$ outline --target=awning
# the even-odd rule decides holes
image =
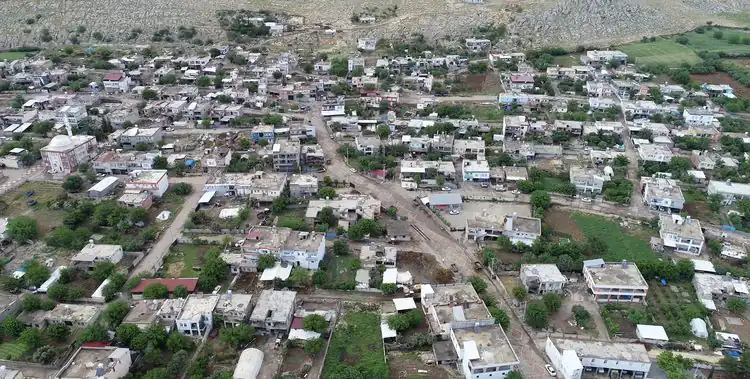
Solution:
[[[199,204],[208,204],[215,195],[216,191],[208,191],[203,194],[199,200]]]

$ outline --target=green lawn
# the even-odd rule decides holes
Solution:
[[[200,274],[192,268],[202,266],[202,255],[215,246],[209,245],[179,244],[173,248],[165,260],[165,266],[167,271],[164,276],[171,277],[187,277],[189,278],[196,277]]]
[[[742,38],[750,38],[750,33],[742,30],[721,28],[712,28],[711,30],[707,30],[703,33],[690,32],[681,34],[687,37],[689,41],[686,46],[697,51],[705,51],[722,52],[740,54],[750,54],[750,44],[745,44],[741,43]],[[739,37],[740,43],[733,44],[729,42],[733,35]],[[721,30],[722,35],[721,39],[714,38],[714,33]],[[676,36],[671,39],[674,41],[679,37]]]
[[[24,52],[20,52],[2,51],[4,52],[0,52],[0,61],[6,60],[11,61],[24,58],[26,53]]]
[[[388,379],[388,367],[385,361],[380,326],[380,317],[377,313],[369,312],[357,312],[351,311],[346,313],[334,331],[325,360],[322,378],[330,378],[336,376],[345,377],[344,373],[336,375],[347,368],[355,368],[362,377],[370,379]]]
[[[334,256],[330,261],[327,271],[329,271],[332,282],[336,283],[348,281],[355,279],[356,271],[354,268],[355,263],[359,259],[351,256]]]
[[[629,55],[629,60],[637,64],[649,65],[652,64],[664,64],[675,67],[684,62],[692,64],[702,61],[693,49],[687,46],[677,43],[672,40],[658,38],[655,42],[642,43],[640,42],[624,45],[617,48]]]
[[[28,347],[24,344],[11,342],[8,342],[0,344],[0,359],[13,360],[17,360],[23,356],[28,350]]]
[[[618,262],[624,259],[635,262],[642,261],[656,260],[657,258],[655,254],[651,249],[647,241],[637,236],[626,233],[617,222],[611,220],[603,217],[578,213],[574,213],[570,216],[586,237],[596,237],[609,247],[607,251],[601,254],[601,258],[609,262]],[[597,255],[591,258],[598,258]]]

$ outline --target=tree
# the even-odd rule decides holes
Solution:
[[[88,342],[101,342],[109,340],[107,330],[97,323],[94,323],[89,325],[79,337],[79,341],[83,343]]]
[[[716,39],[722,39],[723,37],[723,32],[721,31],[716,31],[713,33],[713,37]]]
[[[109,304],[103,313],[103,318],[108,324],[110,328],[114,328],[118,326],[126,316],[130,310],[130,308],[127,302],[120,300]]]
[[[158,93],[153,89],[149,88],[145,88],[142,92],[141,95],[143,99],[147,101],[154,100],[158,98]]]
[[[19,216],[10,220],[7,225],[7,229],[8,237],[13,241],[20,244],[26,244],[28,241],[36,239],[39,235],[39,226],[37,220],[29,216]]]
[[[115,270],[115,264],[109,261],[104,261],[97,263],[94,267],[92,271],[91,276],[99,282],[101,282],[108,278]]]
[[[115,337],[120,341],[124,343],[129,346],[132,340],[142,332],[139,327],[133,324],[120,324],[115,331]]]
[[[185,196],[189,195],[193,192],[193,188],[191,184],[187,183],[177,183],[172,186],[172,191],[176,194],[180,196]]]
[[[507,379],[524,379],[523,376],[520,372],[516,371],[512,371],[508,373],[508,375],[504,378]]]
[[[295,286],[300,287],[306,286],[309,282],[310,277],[309,272],[307,269],[298,266],[293,268],[288,280]]]
[[[262,271],[266,269],[274,267],[274,266],[277,261],[276,257],[274,255],[270,254],[264,254],[260,256],[258,266],[258,271]]]
[[[199,282],[201,290],[209,292],[213,290],[228,274],[228,265],[224,262],[220,256],[221,250],[215,249],[211,249],[204,257],[204,264],[199,276]]]
[[[714,212],[718,212],[721,208],[723,200],[723,199],[722,195],[718,194],[713,194],[708,196],[708,204],[710,209]]]
[[[380,287],[381,291],[385,294],[394,294],[397,290],[398,289],[395,283],[382,283]]]
[[[183,350],[190,350],[194,347],[194,343],[191,338],[183,335],[177,332],[172,332],[169,336],[166,343],[167,349],[172,352],[177,352]]]
[[[727,309],[731,312],[737,314],[742,314],[747,308],[747,303],[740,299],[729,299],[727,302]]]
[[[12,337],[18,337],[24,330],[26,328],[24,324],[16,319],[16,317],[6,317],[2,322],[2,331],[5,336]]]
[[[512,289],[512,293],[514,297],[515,298],[519,301],[524,301],[527,297],[528,293],[526,289],[522,286],[516,286]]]
[[[162,299],[167,298],[169,294],[168,289],[164,284],[158,283],[152,283],[145,288],[142,296],[146,299]]]
[[[690,377],[686,374],[686,370],[690,369],[693,365],[691,360],[676,354],[670,351],[664,351],[657,357],[657,362],[660,368],[665,371],[668,379],[687,379]]]
[[[258,141],[258,145],[262,147],[266,147],[269,143],[268,139],[262,138]]]
[[[551,205],[551,199],[549,193],[545,191],[541,190],[537,190],[532,192],[531,196],[530,201],[532,208],[548,209]]]
[[[624,167],[628,165],[629,164],[629,160],[627,156],[623,155],[619,155],[614,158],[614,165],[618,167]]]
[[[68,337],[70,333],[70,329],[66,324],[55,323],[47,327],[45,335],[46,334],[54,340],[60,342],[65,341]]]
[[[168,376],[168,370],[165,368],[161,367],[157,367],[150,370],[144,375],[143,374],[142,379],[160,379],[167,378]],[[158,359],[158,357],[154,356],[151,357]],[[156,351],[155,353],[156,355],[160,352]],[[146,357],[144,357],[147,361]]]
[[[35,260],[31,260],[26,266],[26,273],[24,276],[25,281],[28,286],[39,286],[43,283],[49,278],[50,274],[48,269],[43,265]]]
[[[325,332],[328,327],[328,323],[324,317],[320,315],[316,314],[312,314],[307,316],[303,320],[303,329],[306,330],[321,333]]]
[[[553,313],[557,311],[561,307],[562,303],[562,298],[560,295],[553,293],[548,293],[543,296],[543,302],[546,308],[549,313]]]
[[[317,217],[320,223],[328,225],[330,227],[337,225],[338,220],[334,212],[332,207],[324,207],[319,212]],[[330,186],[323,188],[331,188]]]
[[[482,294],[486,292],[488,286],[486,282],[480,277],[476,276],[471,276],[468,281],[470,282],[474,289],[478,294]]]
[[[539,329],[546,327],[548,322],[548,315],[546,307],[543,302],[536,301],[528,304],[526,310],[525,315],[525,319],[526,323],[534,328]]]
[[[391,131],[388,125],[382,124],[377,127],[377,134],[381,140],[385,139],[389,136]]]
[[[335,189],[331,187],[324,187],[320,189],[318,193],[318,197],[322,199],[332,199],[336,198],[337,194]]]
[[[46,344],[45,346],[42,346],[33,354],[32,359],[35,362],[47,365],[52,363],[55,359],[57,354],[55,348]]]
[[[241,345],[245,345],[253,340],[255,331],[253,327],[243,324],[230,328],[221,328],[219,337],[222,342],[232,347],[236,348]]]
[[[212,82],[212,80],[210,77],[206,76],[202,76],[197,79],[196,80],[196,85],[200,87],[207,87],[211,86]]]
[[[63,183],[63,188],[68,192],[75,193],[80,192],[83,187],[84,182],[81,176],[76,175],[72,175],[67,177]]]
[[[153,324],[143,331],[143,334],[146,340],[150,343],[154,343],[155,347],[159,348],[164,347],[167,341],[168,335],[166,329],[161,325],[157,324]]]
[[[35,328],[28,328],[23,331],[19,336],[17,341],[27,346],[31,349],[35,349],[44,344],[44,339],[41,334],[40,330]]]
[[[168,167],[168,162],[166,157],[162,156],[158,156],[153,159],[152,167],[155,169],[167,169]]]
[[[348,243],[344,240],[340,239],[336,239],[333,244],[332,250],[333,250],[334,255],[338,256],[342,256],[349,255],[350,253],[349,247]]]
[[[325,343],[325,341],[321,338],[315,338],[317,339],[307,340],[304,345],[304,349],[305,353],[310,354],[316,354],[321,351]]]
[[[189,356],[188,352],[184,350],[180,350],[173,355],[167,367],[167,373],[170,378],[179,377],[184,369],[188,364]]]
[[[509,328],[510,324],[510,319],[505,310],[502,309],[495,306],[487,307],[490,313],[495,320],[495,323],[501,325],[505,329]]]
[[[419,310],[411,310],[410,312],[404,313],[394,315],[388,318],[388,323],[389,327],[396,331],[401,332],[415,327],[421,324],[423,320],[422,312]]]
[[[53,123],[49,121],[40,121],[42,122],[35,123],[32,128],[33,132],[43,136],[46,137],[47,135],[51,130],[54,126],[54,123]]]

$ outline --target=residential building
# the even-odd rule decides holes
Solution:
[[[525,116],[521,115],[522,116],[503,116],[503,135],[506,137],[523,138],[526,134],[529,129],[529,125],[530,125]]]
[[[501,325],[491,325],[479,328],[471,328],[451,329],[450,334],[450,340],[453,344],[458,358],[457,364],[465,379],[482,379],[505,378],[510,372],[518,369],[520,361]]]
[[[428,196],[428,205],[433,208],[441,210],[459,210],[463,208],[463,203],[462,198],[460,193],[439,193],[437,194],[432,194]]]
[[[361,38],[357,39],[357,48],[358,50],[369,51],[375,51],[377,47],[378,38]]]
[[[258,171],[254,173],[224,173],[210,180],[204,187],[205,192],[214,191],[219,196],[233,196],[253,198],[263,202],[270,202],[281,195],[287,181],[287,173],[267,173],[262,171]]]
[[[528,173],[526,167],[508,166],[504,166],[500,167],[490,167],[490,179],[499,182],[516,182],[524,180],[528,180]]]
[[[126,75],[121,70],[116,72],[112,72],[106,75],[103,80],[103,87],[106,92],[117,92],[124,93],[129,91],[131,86],[131,78]]]
[[[490,170],[488,162],[485,160],[474,160],[464,159],[461,165],[462,177],[463,181],[476,182],[484,182],[489,181],[490,177]]]
[[[545,347],[545,351],[553,366],[557,371],[558,376],[567,379],[580,379],[584,372],[591,372],[609,377],[641,379],[646,378],[651,368],[651,359],[644,345],[635,343],[629,343],[594,341],[589,341],[574,339],[553,339],[548,338]]]
[[[103,307],[99,305],[73,304],[67,304],[59,303],[51,310],[44,313],[43,319],[45,325],[58,324],[63,324],[72,328],[85,328],[97,320]],[[37,324],[33,327],[39,327]]]
[[[250,324],[258,330],[269,332],[267,333],[280,332],[286,333],[290,328],[294,314],[296,298],[296,291],[290,291],[263,290],[261,293],[249,319]]]
[[[674,156],[670,149],[662,145],[647,144],[645,145],[641,145],[638,149],[639,157],[642,161],[647,162],[652,162],[669,163]]]
[[[310,200],[305,215],[306,222],[312,226],[316,221],[319,213],[323,208],[329,207],[333,209],[333,213],[337,216],[340,225],[344,224],[343,227],[348,228],[348,224],[353,223],[360,219],[374,219],[380,214],[381,202],[369,195],[343,194],[336,199]]]
[[[555,120],[554,125],[554,130],[562,132],[566,132],[576,136],[582,135],[583,131],[583,122],[577,121]]]
[[[355,145],[358,151],[365,155],[376,155],[380,153],[380,149],[382,142],[379,138],[371,136],[355,136]]]
[[[188,336],[201,338],[210,333],[213,327],[213,312],[216,307],[220,297],[219,295],[205,294],[191,294],[186,300],[179,317],[174,321],[178,332]]]
[[[568,279],[563,275],[555,264],[526,264],[521,266],[520,275],[521,282],[527,290],[529,292],[537,294],[554,293],[562,294],[564,286]]]
[[[453,144],[453,154],[463,157],[468,155],[472,155],[477,156],[485,154],[485,143],[483,139],[471,139],[469,140],[455,140]]]
[[[247,323],[252,305],[251,301],[252,299],[252,294],[241,294],[233,293],[230,289],[224,294],[222,294],[214,310],[214,315],[221,319],[223,323],[222,327],[233,327]]]
[[[512,140],[505,140],[503,143],[503,151],[509,155],[514,159],[525,160],[529,160],[535,158],[536,152],[533,145],[525,142]]]
[[[435,152],[443,154],[451,154],[453,150],[454,137],[451,135],[441,134],[437,134],[430,138],[425,136],[418,137],[407,135],[402,136],[402,143],[409,145],[409,151],[419,153]]]
[[[392,246],[384,246],[373,243],[370,244],[362,246],[360,250],[360,257],[361,267],[367,269],[381,265],[387,268],[396,268],[397,252],[397,248]]]
[[[82,120],[88,117],[87,112],[85,107],[81,106],[73,106],[67,105],[60,108],[57,112],[57,118],[62,121],[65,126],[71,128],[77,128]]]
[[[261,140],[265,140],[270,143],[274,143],[275,139],[275,133],[273,125],[266,125],[260,124],[262,125],[257,125],[252,128],[251,133],[251,139],[256,143]]]
[[[529,74],[511,74],[509,80],[509,88],[513,91],[519,91],[533,89],[534,87],[534,77]]]
[[[282,262],[290,263],[295,266],[313,270],[317,269],[325,253],[325,234],[318,232],[302,232],[283,227],[266,227],[258,226],[248,231],[241,247],[241,253],[233,254],[222,254],[226,256],[233,272],[257,272],[257,265],[262,254],[272,254]]]
[[[324,117],[339,116],[343,116],[346,114],[345,109],[345,102],[343,96],[333,100],[324,102],[321,107],[321,115]]]
[[[645,344],[662,345],[670,341],[665,330],[663,326],[657,325],[653,325],[637,324],[636,327],[636,335],[639,341]]]
[[[94,136],[84,135],[72,135],[72,131],[68,127],[68,135],[58,135],[53,137],[49,144],[41,148],[40,151],[46,171],[56,177],[61,178],[76,171],[79,165],[88,162],[97,155],[97,143]]]
[[[426,161],[402,159],[400,163],[400,177],[402,180],[407,179],[413,179],[415,175],[419,175],[422,181],[432,184],[432,183],[438,176],[442,176],[446,180],[454,180],[456,175],[455,166],[452,161]]]
[[[166,330],[169,334],[175,327],[175,322],[182,312],[182,310],[188,298],[171,298],[169,299],[164,299],[162,305],[156,314],[156,322],[165,327]]]
[[[111,346],[90,346],[84,343],[70,358],[55,375],[55,378],[64,379],[116,379],[128,376],[130,368],[132,364],[131,351],[127,348]]]
[[[608,82],[594,81],[587,81],[586,84],[586,89],[588,96],[603,97],[607,97],[612,96],[613,91],[611,86]]]
[[[293,174],[289,181],[289,185],[290,195],[293,197],[298,197],[305,198],[315,196],[319,189],[319,183],[318,178],[312,175],[304,174]]]
[[[695,220],[688,216],[684,218],[678,214],[670,215],[661,214],[659,218],[659,223],[660,229],[659,233],[662,240],[663,246],[668,247],[679,253],[689,254],[697,256],[700,255],[705,242],[699,219]]]
[[[607,64],[608,62],[613,61],[617,62],[619,64],[623,64],[627,63],[628,55],[620,51],[613,50],[609,51],[591,50],[593,51],[586,51],[585,55],[582,55],[580,60],[584,64],[593,66],[600,67]]]
[[[125,191],[122,196],[117,199],[117,202],[129,207],[136,208],[142,208],[148,210],[152,206],[153,202],[153,197],[150,193],[145,191],[132,190],[130,191]]]
[[[102,198],[108,195],[114,191],[119,182],[118,178],[113,176],[109,176],[104,178],[91,187],[87,192],[88,196],[92,198]]]
[[[693,153],[690,158],[695,168],[699,170],[713,170],[715,167],[717,162],[720,158],[719,154],[714,154],[706,152],[704,153]]]
[[[595,195],[603,193],[603,187],[605,182],[610,180],[609,175],[606,175],[603,170],[592,168],[584,168],[571,166],[569,175],[571,184],[575,185],[576,189],[578,193]]]
[[[130,173],[128,179],[125,183],[125,190],[135,192],[149,192],[153,197],[160,198],[167,191],[169,184],[167,170],[135,170]]]
[[[157,322],[157,313],[164,303],[166,301],[162,299],[153,299],[151,300],[139,300],[132,303],[130,310],[123,320],[121,324],[129,324],[136,325],[139,329],[144,330],[148,328],[151,325]]]
[[[116,175],[126,175],[135,170],[149,170],[153,169],[153,160],[161,154],[158,153],[134,152],[124,152],[108,151],[99,155],[96,159],[92,161],[92,168],[97,174]]]
[[[85,269],[89,271],[93,269],[98,263],[105,262],[116,264],[123,258],[123,250],[121,245],[94,244],[92,239],[88,244],[81,249],[80,252],[75,255],[71,258],[72,264],[75,267]]]
[[[715,119],[714,116],[714,112],[708,109],[704,108],[690,108],[684,110],[682,115],[685,121],[685,124],[689,126],[695,126],[708,127],[713,125]]]
[[[292,172],[298,170],[300,166],[301,145],[299,141],[287,140],[281,140],[274,143],[272,150],[273,166],[275,171],[280,172]]]
[[[583,274],[589,289],[593,295],[594,299],[599,302],[640,302],[645,299],[648,291],[648,285],[635,264],[625,261],[618,263],[605,263],[601,258],[592,260],[584,261]]]
[[[708,195],[719,194],[723,197],[722,203],[725,205],[730,205],[735,203],[736,201],[750,198],[750,184],[738,183],[733,183],[730,181],[722,181],[710,180],[707,189]]]
[[[163,285],[167,288],[169,294],[172,295],[177,287],[184,286],[189,294],[196,292],[198,283],[198,278],[183,278],[171,279],[155,278],[153,279],[141,279],[137,286],[130,290],[132,297],[137,300],[143,298],[143,294],[146,288],[153,284],[157,283]]]
[[[520,216],[516,214],[510,215],[499,215],[492,212],[482,211],[466,216],[466,240],[479,241],[497,240],[500,236],[504,236],[510,239],[514,244],[519,243],[531,246],[541,235],[541,220],[537,218],[531,217]]]
[[[486,306],[474,289],[469,283],[456,283],[454,284],[422,284],[420,291],[421,305],[431,333],[438,336],[449,337],[451,330],[462,329],[470,329],[489,326],[494,324],[494,319],[489,312]]]
[[[18,295],[8,294],[4,293],[0,293],[0,321],[4,320],[6,317],[11,316],[16,314],[20,308],[21,304],[21,300]]]
[[[134,149],[138,144],[157,145],[163,140],[163,134],[162,129],[157,127],[153,128],[143,128],[133,127],[126,130],[119,135],[118,142],[123,148],[130,149]]]
[[[742,278],[737,278],[726,275],[720,275],[704,273],[695,273],[692,280],[692,284],[695,289],[697,297],[706,308],[713,311],[717,310],[717,306],[725,306],[727,301],[731,299],[737,299],[742,300],[747,303],[750,303],[750,289],[748,289],[748,282]]]
[[[683,208],[685,201],[682,191],[676,180],[661,178],[653,178],[641,177],[643,196],[643,203],[651,209],[673,213],[679,213]]]
[[[467,38],[465,41],[465,46],[470,52],[474,53],[478,53],[486,50],[490,48],[492,41],[488,39]]]

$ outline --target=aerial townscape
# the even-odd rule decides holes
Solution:
[[[172,2],[40,2],[1,2],[0,41],[0,379],[532,379],[557,378],[750,379],[750,4],[746,1],[555,0],[546,2],[479,0],[392,2]]]

